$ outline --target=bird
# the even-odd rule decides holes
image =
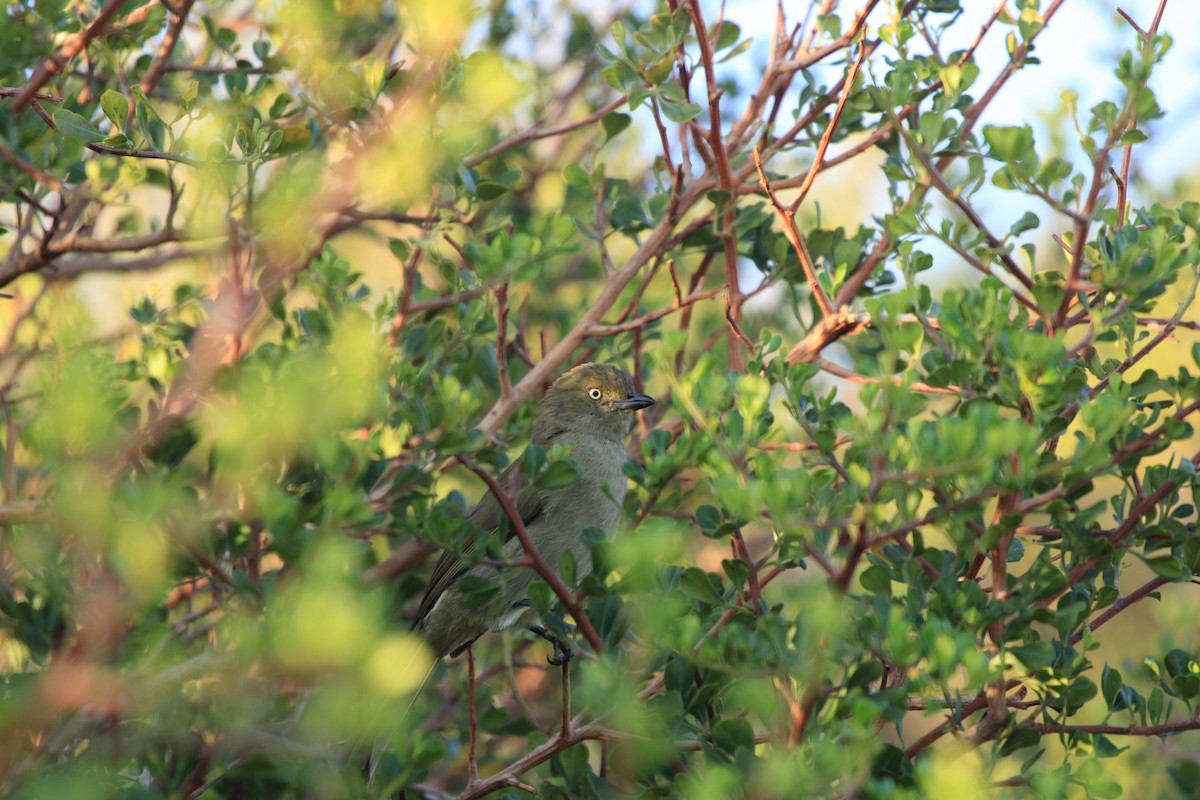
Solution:
[[[637,411],[655,404],[655,399],[636,390],[632,377],[622,368],[606,363],[584,363],[569,370],[555,380],[541,399],[533,422],[530,444],[546,449],[559,444],[569,447],[569,456],[581,469],[579,480],[562,488],[520,491],[525,480],[517,460],[500,475],[499,484],[514,490],[516,508],[530,537],[547,564],[556,569],[564,552],[572,552],[578,576],[587,575],[591,569],[591,551],[583,536],[584,529],[597,528],[610,537],[619,524],[627,482],[623,469],[626,443],[634,425]],[[421,634],[437,658],[459,655],[486,633],[524,627],[555,645],[551,663],[560,665],[572,657],[569,646],[543,629],[527,597],[528,586],[538,577],[532,566],[499,567],[489,564],[466,565],[474,548],[472,544],[460,556],[446,549],[436,562],[413,623],[413,630]],[[525,554],[497,498],[488,491],[468,514],[469,522],[499,538],[502,528],[507,538],[500,548],[504,563],[520,560]],[[476,608],[468,605],[458,585],[465,574],[493,580],[500,568],[506,570],[499,599]]]

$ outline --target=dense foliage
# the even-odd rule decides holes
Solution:
[[[1151,88],[1172,48],[1170,11],[1127,22],[1112,95],[1087,109],[1068,96],[1052,142],[1037,141],[1029,119],[989,124],[986,111],[1014,74],[1039,70],[1035,46],[1063,3],[1001,2],[981,27],[964,23],[956,0],[825,2],[800,20],[764,1],[754,13],[779,17],[773,37],[748,38],[717,3],[675,0],[605,14],[584,5],[418,0],[390,3],[17,0],[0,15],[0,288],[0,401],[4,460],[0,531],[0,792],[32,797],[773,797],[1045,797],[1190,796],[1200,781],[1200,650],[1191,585],[1200,569],[1195,507],[1200,348],[1195,345],[1200,207],[1138,182],[1136,165],[1161,110]],[[658,401],[634,430],[623,531],[594,545],[595,567],[566,599],[540,581],[529,598],[581,653],[568,670],[547,668],[545,643],[523,634],[485,637],[466,658],[435,665],[408,628],[431,553],[478,540],[464,513],[514,457],[544,486],[570,483],[569,453],[524,450],[535,397],[565,367],[588,359],[622,363]],[[885,209],[857,225],[835,224],[808,192],[869,176],[886,186]],[[983,75],[978,48],[1004,48],[1003,69]],[[485,603],[496,587],[474,580],[465,591]]]

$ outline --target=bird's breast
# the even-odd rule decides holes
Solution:
[[[622,470],[626,452],[620,444],[600,437],[582,437],[570,442],[572,459],[581,467],[581,478],[573,484],[557,491],[550,511],[579,530],[590,527],[599,528],[609,535],[615,531],[619,523],[628,481]]]

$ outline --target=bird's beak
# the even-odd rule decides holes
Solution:
[[[656,400],[648,395],[638,392],[634,392],[615,404],[618,409],[633,411],[639,410],[655,404]]]

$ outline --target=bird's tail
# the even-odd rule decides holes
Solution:
[[[372,785],[384,752],[390,740],[390,735],[384,734],[375,738],[366,767],[367,781],[368,788]],[[440,659],[434,659],[420,683],[413,692],[405,709],[395,722],[397,726],[405,720],[412,710],[417,700],[438,666]]]

